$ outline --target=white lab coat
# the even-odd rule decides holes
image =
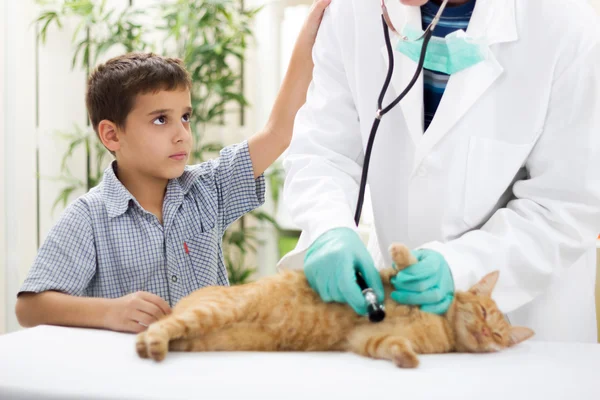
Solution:
[[[378,268],[391,265],[387,249],[392,242],[434,249],[444,255],[451,268],[457,290],[465,290],[491,270],[501,270],[494,298],[513,324],[523,324],[535,330],[537,340],[597,341],[594,293],[596,265],[595,240],[600,228],[600,24],[593,9],[582,0],[478,0],[467,32],[470,36],[487,38],[491,51],[486,61],[452,76],[436,115],[427,132],[423,132],[423,75],[408,96],[382,120],[373,150],[369,178],[377,243],[370,247]],[[301,268],[305,250],[319,235],[334,227],[354,227],[353,218],[366,144],[376,110],[376,101],[388,68],[378,0],[334,0],[326,11],[313,52],[315,68],[306,103],[297,116],[294,135],[284,163],[287,173],[283,199],[292,218],[303,231],[297,248],[280,261],[279,268]],[[383,106],[395,99],[413,75],[417,64],[395,50],[395,72]],[[420,26],[420,8],[387,1],[393,23],[398,30],[407,22]]]

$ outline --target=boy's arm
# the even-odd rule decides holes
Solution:
[[[28,327],[44,324],[105,328],[114,330],[135,331],[139,327],[132,325],[132,321],[144,323],[156,319],[170,311],[167,303],[157,296],[147,293],[135,293],[115,300],[84,298],[85,291],[96,272],[96,250],[91,215],[87,204],[82,200],[78,200],[67,208],[57,223],[53,226],[44,242],[28,275],[19,292],[15,311],[20,324]]]
[[[76,326],[94,328],[104,328],[106,315],[110,306],[110,299],[88,298],[74,296],[54,291],[46,291],[40,293],[26,292],[21,294],[18,298],[15,311],[20,325],[24,327],[33,327],[39,325],[51,325]]]
[[[216,186],[216,195],[215,202],[219,209],[218,214],[220,230],[224,231],[235,221],[243,215],[257,208],[264,202],[265,184],[263,173],[283,152],[288,146],[291,140],[294,121],[297,112],[306,100],[306,93],[312,77],[312,49],[323,13],[330,0],[316,0],[296,42],[288,70],[265,129],[244,142],[224,148],[217,159],[209,161],[196,167],[200,176],[205,176],[204,172],[209,170]],[[195,194],[206,200],[209,192],[204,188]]]
[[[41,293],[26,292],[21,294],[17,300],[16,313],[19,323],[24,327],[31,327],[39,325],[54,325],[93,328],[106,329],[117,331],[138,333],[142,331],[153,322],[170,312],[168,305],[164,300],[157,296],[146,292],[140,292],[116,299],[78,297],[54,291],[46,291]]]
[[[297,39],[284,80],[278,94],[269,119],[263,131],[256,134],[247,141],[255,178],[259,177],[289,146],[292,136],[294,121],[297,112],[305,102],[307,90],[312,78],[313,63],[312,58],[312,50],[321,20],[324,12],[331,0],[315,0],[313,5]]]

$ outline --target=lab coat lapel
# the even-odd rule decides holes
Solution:
[[[411,137],[416,146],[423,138],[423,78],[422,73],[412,89],[398,105],[402,110]],[[418,66],[409,58],[395,49],[395,45],[399,37],[390,30],[390,37],[393,50],[394,60],[394,71],[391,80],[391,85],[393,90],[389,90],[382,107],[385,107],[397,97],[406,87],[413,77]],[[421,27],[421,13],[419,7],[411,7],[402,5],[399,1],[394,0],[386,2],[389,14],[396,29],[400,30],[407,23],[417,27]],[[387,69],[389,66],[389,57],[384,43],[381,49],[381,53]]]
[[[486,60],[472,67],[451,76],[436,114],[426,133],[423,135],[423,73],[419,78],[412,90],[400,103],[411,136],[417,148],[413,174],[422,161],[438,142],[445,136],[502,74],[503,69],[490,49]],[[468,35],[475,38],[485,38],[489,45],[517,40],[517,34],[515,12],[515,0],[478,0],[467,31]],[[396,29],[400,30],[407,24],[421,28],[421,13],[419,7],[404,6],[398,1],[392,0],[386,2],[390,17]],[[405,55],[394,49],[394,64],[395,70],[391,80],[392,86],[397,95],[401,93],[414,75],[417,64]],[[384,44],[381,51],[387,67],[388,55]],[[394,47],[398,39],[397,35],[392,35],[392,43]],[[387,96],[386,101],[393,97]]]
[[[476,38],[486,38],[490,48],[487,59],[472,67],[455,74],[450,77],[443,97],[433,120],[418,147],[414,165],[413,174],[417,170],[423,160],[433,148],[455,125],[486,92],[502,74],[503,68],[497,60],[491,50],[493,44],[513,41],[517,39],[515,12],[515,0],[479,0],[467,30],[468,36]]]

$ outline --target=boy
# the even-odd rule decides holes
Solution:
[[[312,74],[311,52],[322,15],[330,0],[316,0],[297,41],[287,73],[265,129],[246,141],[223,149],[218,159],[191,167],[185,165],[192,148],[191,121],[190,77],[180,61],[151,54],[129,54],[112,59],[97,68],[89,78],[86,103],[92,125],[102,143],[116,158],[106,171],[102,183],[70,205],[49,233],[18,295],[16,313],[20,324],[25,327],[47,324],[99,328],[125,332],[139,332],[164,315],[184,296],[203,286],[228,284],[222,253],[221,238],[228,226],[244,214],[260,206],[264,200],[264,170],[277,159],[290,143],[295,114],[303,103]]]

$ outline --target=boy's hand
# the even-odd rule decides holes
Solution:
[[[312,68],[312,59],[311,54],[322,19],[325,10],[332,0],[314,0],[313,4],[300,32],[295,45],[294,53],[304,53],[304,55],[310,63]]]
[[[313,66],[312,52],[325,10],[333,0],[314,0],[314,1],[296,40],[287,71],[287,77],[295,81],[300,80],[301,84],[293,86],[293,90],[297,92],[289,100],[299,108],[305,101],[305,95],[312,77]],[[282,90],[286,89],[284,83]]]
[[[299,109],[306,101],[307,90],[312,79],[313,66],[312,51],[325,10],[332,0],[315,0],[297,38],[287,71],[267,123],[263,131],[251,137],[248,142],[250,155],[252,161],[255,178],[259,177],[287,148],[291,142],[294,119]]]
[[[138,333],[144,331],[150,324],[171,313],[169,305],[160,297],[150,293],[140,291],[123,297],[112,300],[105,319],[106,328],[115,331]]]

